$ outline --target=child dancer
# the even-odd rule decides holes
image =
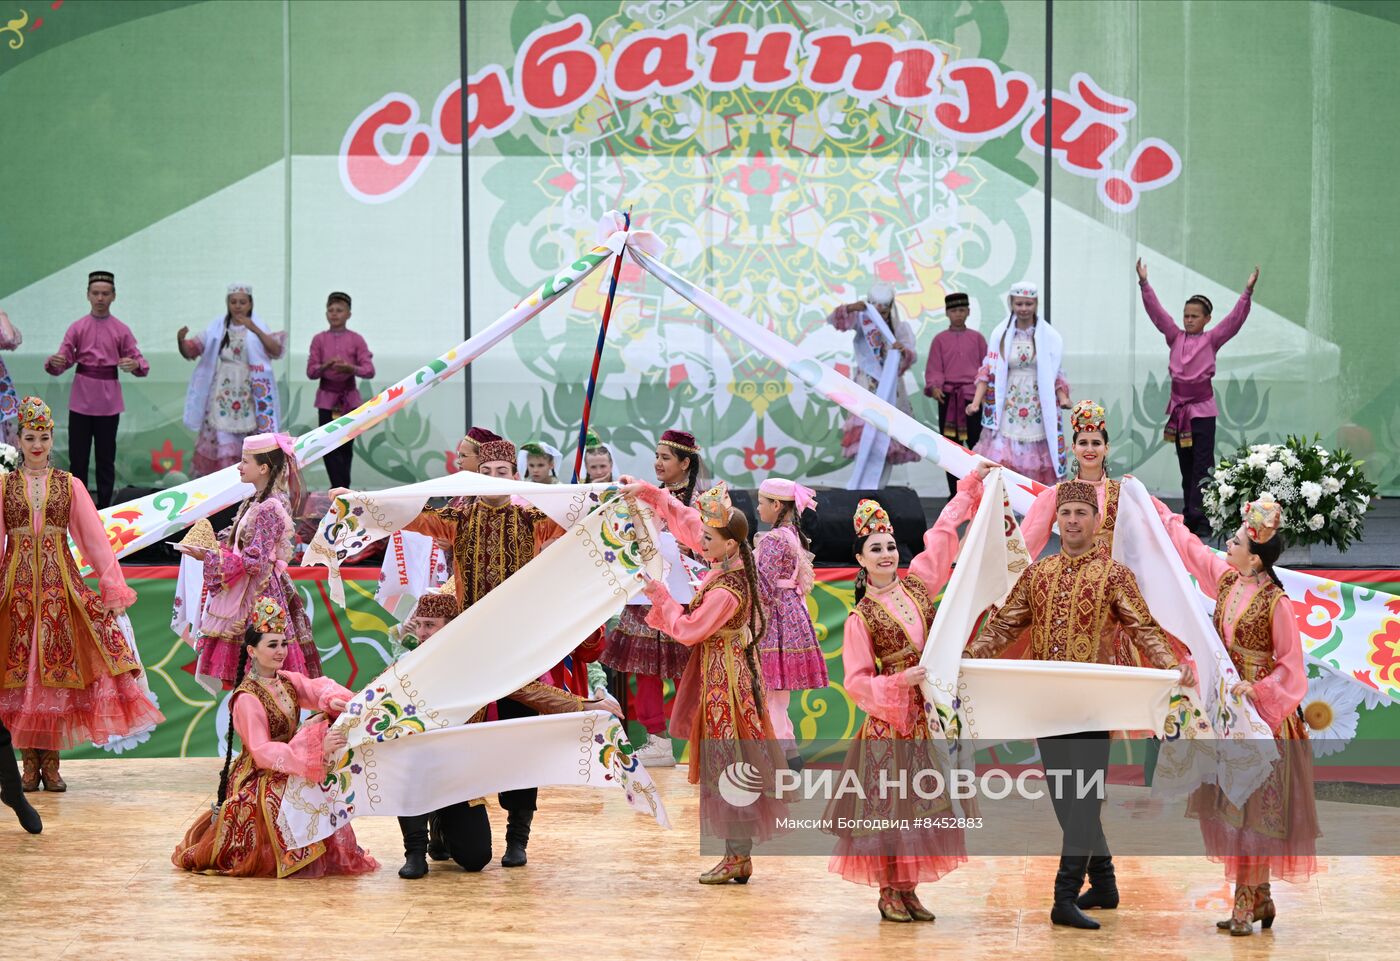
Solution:
[[[967,322],[970,312],[970,300],[966,293],[948,293],[945,298],[945,311],[950,327],[935,336],[931,344],[925,370],[925,395],[935,399],[938,404],[940,430],[943,435],[966,448],[974,447],[980,438],[982,427],[980,417],[968,415],[967,409],[975,394],[978,371],[987,351],[987,343],[981,333],[968,327]],[[948,473],[947,478],[950,498],[956,494],[957,477]]]
[[[647,767],[674,766],[676,762],[667,729],[663,695],[663,678],[679,678],[684,671],[691,651],[648,623],[645,605],[627,605],[623,609],[618,626],[609,632],[600,662],[615,671],[632,674],[636,679],[636,719],[648,731],[648,741],[636,754]],[[683,505],[690,506],[702,467],[700,453],[693,434],[678,430],[667,430],[662,434],[655,451],[655,474],[661,487],[678,497]]]
[[[1213,308],[1209,297],[1197,294],[1186,300],[1183,318],[1184,330],[1176,325],[1160,303],[1148,281],[1148,270],[1140,258],[1136,265],[1144,308],[1152,321],[1166,339],[1170,352],[1168,367],[1172,386],[1163,441],[1175,445],[1183,487],[1185,524],[1195,533],[1205,535],[1210,529],[1202,507],[1201,484],[1214,465],[1214,449],[1217,408],[1212,387],[1218,349],[1238,333],[1247,318],[1260,271],[1256,265],[1238,301],[1222,323],[1207,332]]]
[[[584,458],[586,480],[590,483],[612,483],[616,481],[616,459],[610,446],[604,444],[593,430],[589,429],[586,435]]]
[[[254,605],[235,669],[225,760],[213,816],[201,812],[171,856],[174,865],[186,871],[244,877],[312,878],[341,874],[362,874],[376,870],[380,865],[358,845],[352,826],[347,822],[328,838],[300,848],[287,848],[276,828],[278,813],[290,774],[320,782],[328,765],[346,749],[347,735],[341,731],[327,733],[329,720],[343,712],[354,694],[328,678],[313,679],[285,667],[294,645],[289,641],[287,616],[277,598],[261,597]],[[326,714],[299,724],[301,708]],[[235,761],[231,747],[235,730],[243,747]]]
[[[687,507],[667,492],[645,485],[629,485],[625,491],[652,506],[681,543],[703,556],[711,566],[694,598],[684,607],[671,596],[664,583],[649,580],[645,589],[653,604],[646,621],[687,647],[698,647],[678,687],[671,725],[673,734],[691,741],[690,783],[703,783],[699,808],[702,836],[726,838],[724,859],[698,878],[701,884],[746,883],[752,873],[752,843],[777,834],[784,805],[764,792],[751,806],[733,807],[713,788],[723,771],[738,762],[751,765],[761,785],[772,786],[783,758],[765,709],[757,651],[766,627],[745,515],[731,506],[723,481],[697,499],[698,509]]]
[[[326,313],[327,329],[312,337],[307,365],[307,378],[319,381],[315,402],[320,425],[325,425],[361,405],[362,401],[356,378],[372,378],[375,374],[373,357],[362,335],[347,328],[351,313],[351,299],[348,294],[337,291],[328,295]],[[324,461],[331,488],[350,488],[354,441],[348,441],[325,455]]]
[[[521,445],[517,470],[526,480],[534,483],[551,484],[561,483],[557,475],[557,466],[563,455],[555,448],[541,441],[537,441]]]
[[[270,333],[254,312],[252,286],[236,283],[228,286],[225,314],[214,319],[199,340],[187,340],[188,326],[177,331],[177,350],[187,360],[198,360],[187,393],[184,417],[185,427],[197,433],[193,476],[203,476],[235,464],[240,458],[243,439],[252,434],[277,432],[280,424],[278,393],[272,362],[283,356],[285,332]]]
[[[760,660],[770,719],[792,767],[800,769],[802,763],[788,709],[791,691],[826,688],[829,673],[805,602],[814,582],[808,539],[800,524],[800,514],[816,506],[814,491],[793,481],[770,477],[760,484],[757,510],[760,519],[773,529],[760,536],[755,554],[759,592],[768,627],[760,644]]]
[[[235,688],[245,630],[255,601],[262,595],[270,596],[287,614],[288,653],[284,656],[286,669],[313,679],[322,675],[320,659],[302,600],[286,571],[293,544],[293,512],[302,492],[291,438],[284,434],[264,434],[246,438],[239,466],[240,479],[256,488],[254,496],[243,501],[230,529],[224,532],[217,552],[182,546],[178,549],[202,561],[208,598],[197,644],[196,678],[213,690]]]
[[[937,816],[951,810],[947,798],[894,800],[878,811],[876,776],[888,772],[892,753],[903,766],[935,767],[921,685],[927,670],[918,664],[935,615],[934,599],[948,579],[959,548],[958,526],[976,513],[982,494],[982,480],[992,465],[982,462],[959,482],[959,490],[924,536],[924,550],[911,561],[907,577],[898,577],[899,552],[889,514],[874,500],[861,500],[854,517],[855,537],[853,552],[860,567],[856,583],[856,605],[845,624],[843,655],[845,689],[867,716],[846,758],[846,770],[861,771],[870,802],[841,797],[828,806],[827,817],[834,823],[872,818],[896,821]],[[965,838],[960,830],[923,828],[866,832],[851,828],[832,828],[838,841],[828,869],[851,882],[878,887],[881,918],[892,922],[933,921],[936,917],[916,898],[916,885],[941,878],[966,860]]]

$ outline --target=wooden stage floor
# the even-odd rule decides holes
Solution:
[[[1273,931],[1237,940],[1216,932],[1213,922],[1229,913],[1229,889],[1218,867],[1196,858],[1117,859],[1124,904],[1116,912],[1093,912],[1105,927],[1096,933],[1054,928],[1047,919],[1055,859],[1040,857],[979,858],[937,883],[920,887],[921,899],[939,915],[936,924],[881,923],[873,892],[828,874],[822,857],[759,858],[748,886],[702,887],[695,877],[717,859],[698,854],[695,794],[681,767],[656,773],[675,828],[668,833],[629,809],[619,794],[579,789],[542,791],[527,868],[504,870],[495,862],[478,876],[438,863],[426,879],[410,882],[397,878],[402,848],[396,821],[371,817],[355,822],[360,840],[383,864],[374,876],[311,881],[241,880],[188,875],[171,866],[169,854],[194,816],[207,811],[217,783],[217,759],[65,761],[69,793],[29,795],[45,819],[45,833],[31,838],[0,809],[0,896],[6,909],[0,959],[181,959],[478,958],[699,959],[765,961],[786,958],[998,958],[1012,952],[1030,957],[1168,959],[1226,958],[1371,959],[1389,954],[1389,935],[1400,917],[1400,858],[1332,858],[1308,885],[1275,885],[1279,914]],[[504,813],[492,804],[497,860],[503,845]]]

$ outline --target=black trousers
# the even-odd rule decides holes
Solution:
[[[96,505],[100,510],[111,505],[115,482],[116,443],[120,414],[106,415],[92,415],[69,412],[69,459],[70,471],[92,494]],[[90,454],[94,445],[96,449],[96,490],[88,485],[89,463]]]
[[[980,439],[982,428],[981,418],[979,413],[978,415],[967,415],[967,429],[968,439],[966,445],[969,449],[973,448]],[[940,432],[947,436],[944,432],[948,419],[950,399],[946,398],[938,403],[939,428]],[[950,498],[957,493],[958,478],[951,474],[946,474]]]
[[[21,791],[21,780],[12,744],[11,734],[2,722],[0,722],[0,792],[9,798],[14,792]]]
[[[353,440],[345,443],[338,448],[326,454],[323,460],[332,488],[351,488],[351,470],[353,459]],[[324,426],[336,418],[332,410],[318,409],[319,424]]]
[[[1102,801],[1096,789],[1098,783],[1105,783],[1110,745],[1109,732],[1087,732],[1061,736],[1041,738],[1037,741],[1055,813],[1062,832],[1061,868],[1056,880],[1056,900],[1076,897],[1088,872],[1090,857],[1107,858],[1111,854],[1101,825]],[[1086,785],[1085,796],[1080,796],[1080,784]],[[1066,772],[1057,778],[1051,775],[1052,771]]]
[[[1216,417],[1191,419],[1191,446],[1182,447],[1179,438],[1176,443],[1176,452],[1182,480],[1184,502],[1183,517],[1186,526],[1195,533],[1204,534],[1209,532],[1210,527],[1202,506],[1203,496],[1201,485],[1214,467],[1215,457]]]
[[[463,801],[439,810],[435,814],[451,859],[465,870],[473,872],[481,871],[492,858],[492,834],[487,805]],[[414,850],[427,851],[429,815],[398,818],[407,853]],[[498,793],[498,804],[509,813],[536,811],[538,789],[531,787]],[[497,702],[498,719],[507,719],[537,716],[537,711],[506,697]]]

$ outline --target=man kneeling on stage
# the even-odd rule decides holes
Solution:
[[[492,858],[492,831],[484,798],[456,803],[431,814],[398,818],[405,845],[405,862],[398,875],[406,879],[418,879],[428,874],[429,820],[434,821],[434,860],[451,859],[466,871],[480,872]],[[610,696],[585,700],[554,687],[534,680],[494,704],[497,719],[501,719],[602,709],[621,717],[621,709]],[[538,792],[534,787],[501,792],[497,799],[508,814],[506,853],[502,860],[503,866],[514,867],[526,865],[526,850]],[[417,643],[403,645],[410,650],[426,642],[462,612],[449,582],[447,593],[429,592],[421,597],[408,624]],[[486,706],[466,723],[476,723],[487,720],[491,705]]]
[[[994,657],[1030,629],[1029,659],[1113,664],[1114,634],[1122,630],[1140,653],[1144,663],[1160,669],[1180,668],[1183,686],[1195,685],[1194,669],[1189,661],[1179,664],[1145,602],[1132,572],[1094,542],[1098,507],[1095,487],[1080,481],[1058,484],[1056,517],[1061,537],[1061,553],[1038,560],[1024,572],[1001,607],[993,611],[977,639],[967,646],[964,657]],[[1096,930],[1100,924],[1086,916],[1080,908],[1116,908],[1119,900],[1112,860],[1101,824],[1102,802],[1096,791],[1079,791],[1079,785],[1103,784],[1109,756],[1109,731],[1094,731],[1037,739],[1044,768],[1067,773],[1047,781],[1053,788],[1053,806],[1063,833],[1061,861],[1055,882],[1052,923]],[[1087,873],[1091,888],[1079,894]]]

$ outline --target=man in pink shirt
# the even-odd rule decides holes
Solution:
[[[1154,325],[1164,334],[1168,345],[1171,389],[1164,440],[1175,445],[1182,479],[1184,504],[1183,518],[1191,532],[1207,536],[1211,530],[1202,508],[1202,483],[1214,465],[1214,454],[1217,408],[1213,390],[1217,350],[1238,333],[1247,318],[1259,272],[1256,265],[1237,303],[1221,324],[1207,331],[1212,315],[1212,302],[1204,295],[1194,295],[1185,302],[1182,327],[1178,327],[1157,298],[1147,279],[1147,269],[1140,258],[1136,265],[1143,304]]]
[[[357,386],[357,378],[372,378],[375,374],[372,354],[362,336],[346,329],[351,313],[351,300],[348,294],[338,291],[329,294],[326,309],[327,330],[317,334],[311,342],[307,368],[307,378],[320,381],[315,400],[320,425],[324,425],[358,407],[363,401]],[[351,487],[352,441],[325,455],[324,461],[332,489]]]
[[[969,296],[964,293],[950,293],[945,296],[945,313],[949,321],[949,328],[933,337],[926,365],[924,394],[938,401],[940,431],[944,436],[970,449],[980,438],[982,427],[980,417],[969,417],[965,410],[975,394],[977,373],[987,352],[986,340],[979,332],[966,326],[970,311]],[[948,474],[949,497],[957,494],[957,478]]]
[[[114,275],[106,271],[93,271],[89,276],[87,291],[91,312],[73,323],[67,331],[57,352],[46,360],[45,370],[55,377],[76,364],[69,404],[69,471],[87,487],[90,452],[96,447],[96,488],[92,496],[99,510],[110,506],[115,482],[116,435],[124,403],[117,372],[122,371],[143,378],[150,370],[129,328],[109,312],[115,298]]]

